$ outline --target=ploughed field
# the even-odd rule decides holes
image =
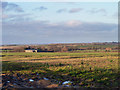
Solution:
[[[119,78],[118,69],[118,52],[114,52],[110,51],[112,52],[93,52],[89,53],[87,52],[81,53],[83,52],[78,53],[74,53],[66,52],[65,53],[61,52],[57,52],[47,53],[49,52],[43,53],[28,53],[22,52],[10,53],[2,53],[2,79],[2,87],[5,88],[60,88],[67,87],[65,88],[72,87],[95,87],[99,88],[102,87],[109,88],[114,87],[118,87],[118,76]]]

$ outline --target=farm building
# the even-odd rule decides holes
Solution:
[[[38,52],[38,50],[36,49],[26,49],[25,52]]]
[[[106,51],[111,51],[113,49],[109,48],[106,48]]]

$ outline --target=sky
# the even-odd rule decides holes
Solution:
[[[2,2],[2,44],[39,44],[60,43],[80,43],[99,42],[105,42],[118,41],[118,3],[116,2]]]

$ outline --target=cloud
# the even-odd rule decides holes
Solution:
[[[74,20],[70,20],[72,21],[69,21],[65,23],[67,27],[68,26],[73,27],[78,26],[83,23],[79,22],[81,21]]]
[[[68,10],[65,8],[63,9],[61,9],[57,10],[57,14],[58,13],[66,12]]]
[[[113,41],[117,40],[118,36],[117,35],[118,31],[117,30],[117,26],[116,24],[104,23],[100,23],[96,22],[92,23],[84,22],[73,20],[71,21],[70,21],[55,23],[55,24],[48,21],[29,21],[31,22],[26,21],[14,23],[8,22],[3,23],[3,44],[10,44],[14,43],[21,44],[41,44],[45,43],[68,42],[75,42],[77,43],[85,41],[84,42],[102,41]]]
[[[34,9],[36,10],[40,10],[38,11],[47,10],[47,8],[43,6],[39,7]]]
[[[7,7],[8,3],[9,2],[2,2],[2,7],[3,9]]]
[[[83,10],[82,8],[73,8],[68,11],[70,13],[75,13],[79,12]],[[67,12],[67,10],[68,9],[65,8],[57,10],[57,13]]]
[[[82,8],[71,8],[73,9],[69,10],[69,13],[75,13],[79,12],[83,10]]]
[[[83,10],[82,8],[73,8],[68,11],[70,13],[75,13],[79,12]],[[67,10],[68,9],[65,8],[57,10],[57,13],[67,12]]]
[[[3,12],[6,11],[11,11],[20,12],[24,12],[24,10],[18,5],[13,3],[3,2],[2,1],[2,6]]]
[[[104,17],[105,16],[107,15],[107,11],[104,9],[103,8],[99,9],[94,8],[88,11],[89,12],[94,14],[97,13],[103,13]]]
[[[17,23],[25,21],[29,21],[32,20],[32,14],[26,13],[22,13],[18,14],[8,14],[10,15],[6,14],[2,14],[2,22],[7,22],[10,23],[8,22]]]

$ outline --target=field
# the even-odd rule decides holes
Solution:
[[[89,52],[86,51],[82,52],[78,52],[74,53],[70,52],[44,52],[34,53],[16,52],[12,52],[2,53],[2,64],[3,84],[3,88],[24,88],[28,87],[35,88],[43,87],[47,88],[51,88],[72,87],[89,87],[98,88],[103,87],[105,88],[118,87],[118,75],[119,77],[118,70],[118,52],[113,51],[107,52],[100,51],[94,52],[96,51]],[[12,77],[12,81],[11,79]]]

